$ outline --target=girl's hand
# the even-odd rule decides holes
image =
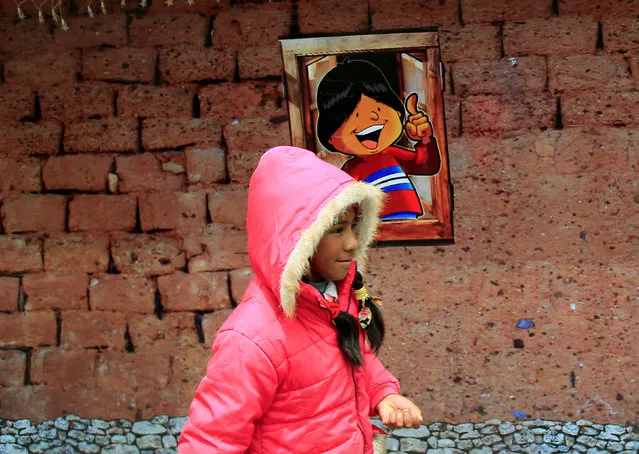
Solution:
[[[412,401],[405,397],[398,394],[391,394],[382,399],[377,406],[376,409],[383,423],[391,429],[406,428],[419,428],[423,421],[421,411]]]

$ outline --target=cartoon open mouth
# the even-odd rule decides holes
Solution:
[[[376,149],[380,135],[384,125],[381,125],[373,125],[366,128],[359,132],[355,132],[355,135],[360,142],[363,146],[369,149]]]

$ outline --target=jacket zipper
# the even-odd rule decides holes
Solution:
[[[362,435],[363,445],[363,453],[366,453],[366,440],[364,432],[359,423],[359,402],[357,390],[357,382],[355,376],[354,366],[351,363],[351,368],[352,378],[354,386],[355,396],[356,411],[357,417],[357,427]]]

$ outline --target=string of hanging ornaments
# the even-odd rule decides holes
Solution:
[[[20,20],[24,20],[28,16],[24,13],[23,6],[33,4],[37,10],[38,21],[43,25],[45,22],[45,12],[48,10],[53,21],[59,24],[63,31],[68,31],[69,27],[63,16],[62,5],[63,7],[63,0],[15,0],[17,11],[17,16]],[[92,19],[98,14],[107,15],[108,11],[104,0],[94,0],[85,0],[85,5],[81,7],[80,12],[86,12]],[[137,5],[144,10],[148,5],[148,0],[138,0]],[[128,0],[120,0],[120,8],[126,8],[128,3],[135,3]],[[169,7],[173,6],[175,0],[165,0],[165,5]],[[195,0],[185,0],[189,7],[195,5]],[[217,0],[218,5],[221,0]]]

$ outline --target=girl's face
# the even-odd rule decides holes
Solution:
[[[329,139],[329,143],[336,149],[344,154],[363,157],[379,153],[391,145],[400,137],[402,130],[401,113],[388,106],[363,94],[355,109],[339,128]]]
[[[345,278],[355,254],[359,247],[356,231],[358,217],[355,208],[351,207],[349,210],[342,214],[337,223],[333,225],[320,241],[315,254],[312,258],[310,263],[311,273],[310,280],[313,282],[319,282],[325,280],[339,281]]]

